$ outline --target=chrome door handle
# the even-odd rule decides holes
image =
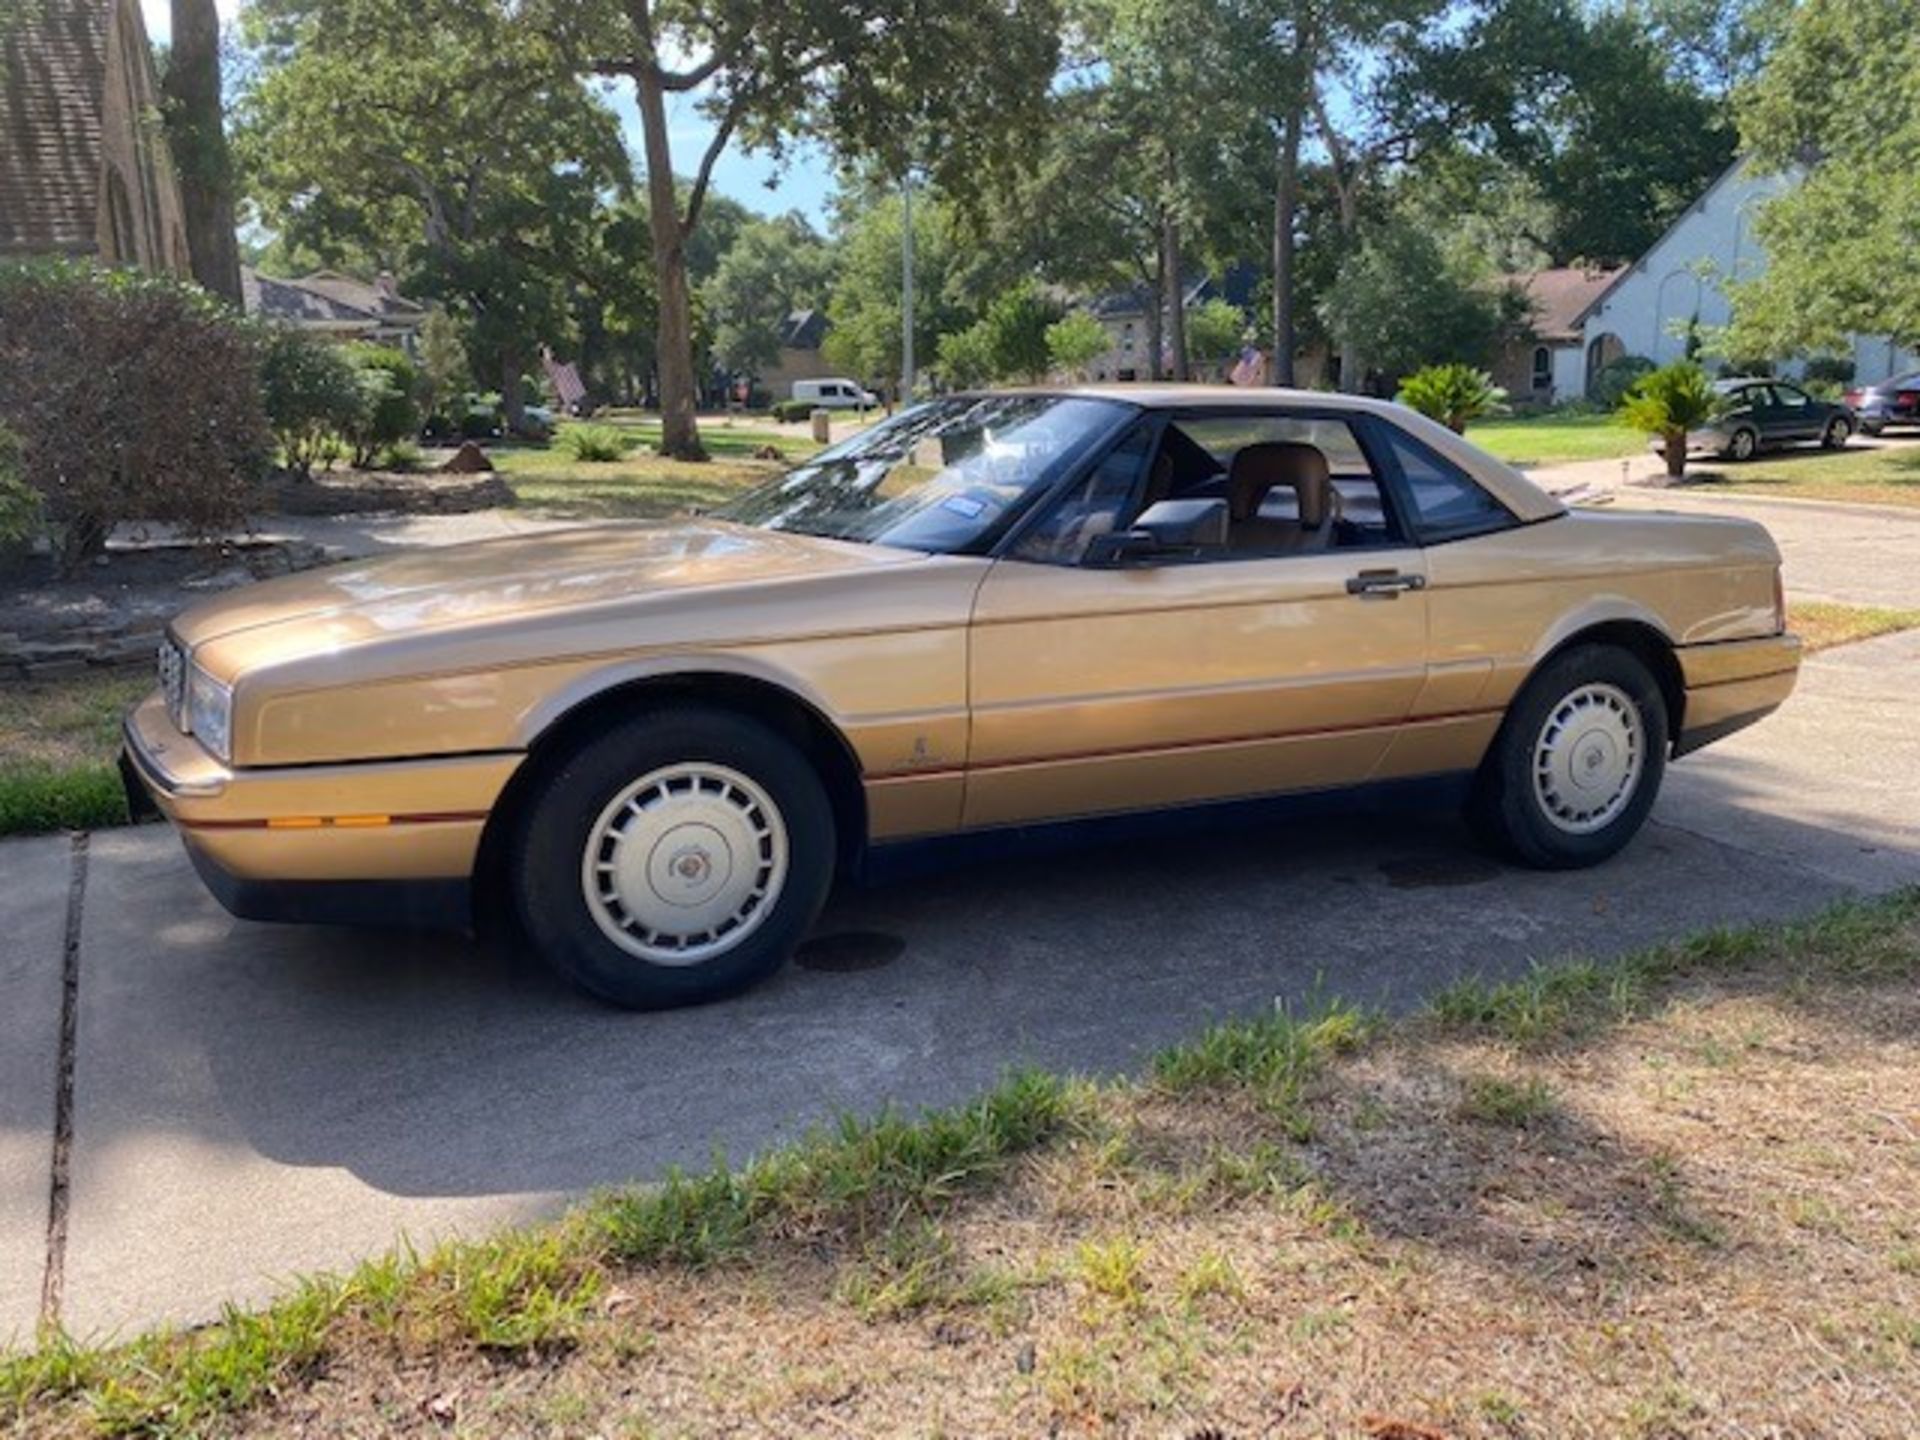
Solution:
[[[1393,570],[1371,570],[1361,572],[1346,581],[1347,593],[1357,595],[1382,594],[1392,595],[1407,591],[1417,591],[1425,588],[1427,578],[1418,574],[1408,574]]]

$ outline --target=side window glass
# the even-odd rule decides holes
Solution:
[[[1114,531],[1133,516],[1135,498],[1141,486],[1153,436],[1149,426],[1136,424],[1069,492],[1059,498],[1021,538],[1010,553],[1015,559],[1058,565],[1077,565],[1094,536]]]
[[[1392,427],[1386,427],[1388,442],[1400,471],[1412,522],[1424,542],[1430,543],[1492,532],[1514,524],[1512,513],[1466,473]]]
[[[1277,411],[1265,413],[1188,416],[1168,431],[1170,439],[1177,433],[1201,464],[1183,469],[1172,492],[1177,496],[1221,496],[1229,501],[1230,519],[1227,558],[1305,554],[1337,549],[1380,547],[1395,543],[1398,535],[1377,475],[1351,424],[1342,417]]]
[[[1784,408],[1797,409],[1805,406],[1808,402],[1808,397],[1803,393],[1789,386],[1778,385],[1772,387],[1775,403]]]

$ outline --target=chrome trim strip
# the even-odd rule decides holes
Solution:
[[[188,783],[171,774],[146,750],[128,718],[122,725],[123,748],[147,783],[168,798],[212,798],[223,794],[228,785],[226,779]]]

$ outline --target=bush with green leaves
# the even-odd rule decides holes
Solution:
[[[39,494],[25,480],[21,443],[17,436],[4,425],[0,425],[0,545],[32,538],[40,526],[42,508]]]
[[[1112,341],[1104,325],[1089,311],[1076,309],[1047,327],[1045,335],[1049,357],[1053,368],[1071,375],[1083,372],[1092,362],[1111,348]]]
[[[1629,389],[1639,380],[1656,369],[1655,362],[1642,356],[1624,355],[1605,363],[1593,376],[1588,385],[1588,398],[1606,411],[1617,410]]]
[[[260,328],[259,341],[261,372],[266,412],[284,466],[300,478],[310,477],[316,465],[327,463],[342,450],[345,438],[361,431],[369,406],[369,392],[351,355],[343,348],[286,325],[268,324]]]
[[[271,447],[262,405],[258,352],[246,325],[199,288],[173,279],[69,261],[0,265],[0,420],[17,436],[20,477],[36,494],[60,564],[69,569],[102,550],[113,524],[130,520],[156,521],[201,534],[219,533],[243,521],[252,482],[264,471]]]
[[[421,428],[424,381],[420,370],[404,352],[390,347],[357,344],[348,348],[348,355],[356,370],[362,397],[358,414],[344,437],[350,449],[350,464],[359,470],[371,467],[390,447],[415,440]]]
[[[621,460],[637,444],[635,437],[613,425],[575,422],[560,426],[554,440],[554,446],[578,463],[612,463]]]
[[[1443,424],[1456,433],[1463,433],[1472,420],[1506,412],[1507,391],[1495,384],[1488,372],[1469,365],[1450,363],[1422,367],[1405,378],[1396,398],[1399,403]]]
[[[771,414],[776,421],[783,423],[792,423],[807,420],[817,403],[812,401],[789,399],[777,403],[771,407]]]
[[[1677,479],[1684,475],[1688,433],[1705,425],[1719,414],[1720,400],[1706,371],[1695,362],[1682,360],[1651,371],[1630,387],[1618,411],[1623,424],[1660,440],[1668,477]]]

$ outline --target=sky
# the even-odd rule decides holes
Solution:
[[[832,187],[831,169],[818,151],[794,156],[784,168],[776,168],[767,157],[744,153],[735,142],[715,166],[712,189],[759,211],[774,214],[797,209],[824,229]],[[712,136],[712,126],[700,115],[693,95],[669,96],[670,137],[676,170],[691,175]],[[641,152],[639,121],[629,86],[622,85],[612,104],[626,132],[630,151],[637,158]],[[166,44],[170,36],[170,0],[140,0],[150,38],[157,44]],[[215,0],[223,21],[232,21],[240,7],[240,0]]]

